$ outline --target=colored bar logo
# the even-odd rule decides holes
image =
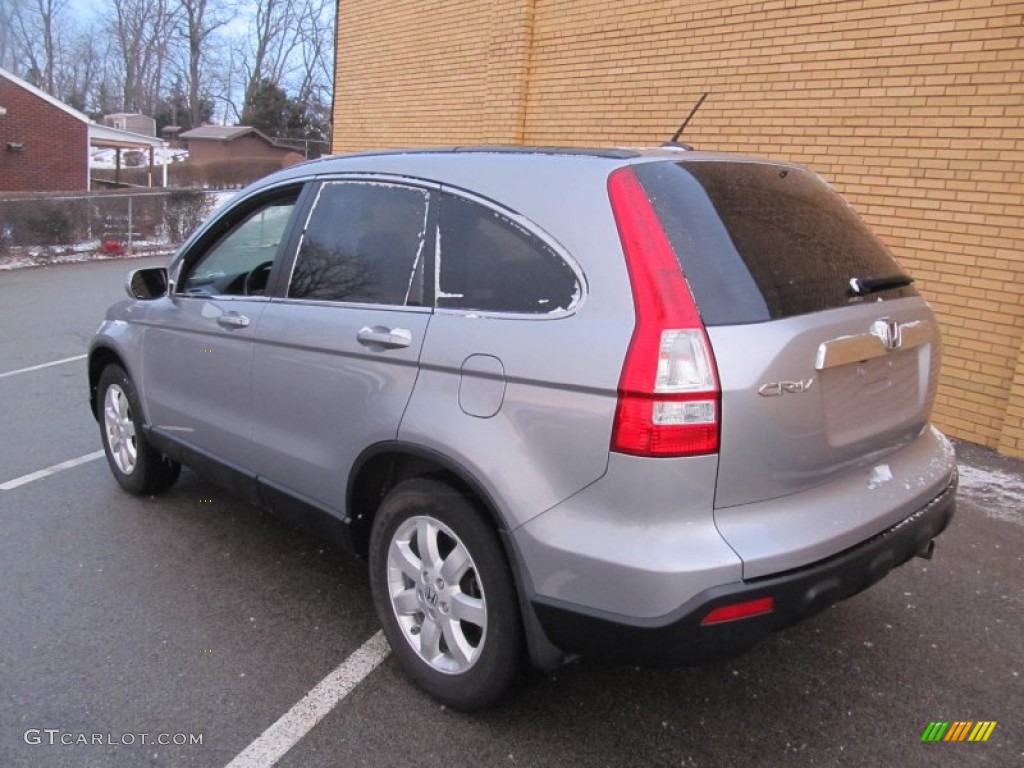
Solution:
[[[931,721],[921,736],[921,742],[937,742],[942,741],[961,742],[965,741],[978,742],[983,742],[988,740],[997,725],[997,721]]]

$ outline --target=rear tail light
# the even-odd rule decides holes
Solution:
[[[715,453],[719,446],[720,390],[711,347],[695,302],[667,236],[641,184],[630,168],[621,168],[609,177],[609,196],[624,252],[636,310],[636,323],[620,378],[617,407],[611,445],[613,451],[644,456],[681,456]]]

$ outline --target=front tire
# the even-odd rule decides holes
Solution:
[[[428,479],[414,479],[400,483],[384,499],[375,518],[369,549],[371,587],[375,606],[389,644],[408,676],[427,693],[454,709],[465,711],[480,710],[495,703],[507,690],[521,666],[523,640],[517,598],[509,568],[496,532],[487,524],[480,510],[461,492],[444,483]]]
[[[108,464],[117,482],[127,491],[136,495],[155,494],[167,489],[178,479],[181,466],[149,445],[142,430],[141,406],[133,383],[121,366],[109,365],[103,371],[98,384],[99,420],[102,440]]]

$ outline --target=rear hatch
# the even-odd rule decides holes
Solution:
[[[927,424],[935,392],[939,367],[938,335],[933,316],[893,257],[846,202],[815,174],[795,166],[753,160],[687,159],[638,165],[634,169],[661,220],[696,301],[714,350],[722,390],[720,460],[715,505],[719,509],[769,500],[819,487],[840,475],[876,466],[886,455],[913,441]]]

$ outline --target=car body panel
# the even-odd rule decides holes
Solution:
[[[150,303],[141,350],[141,395],[146,403],[150,426],[233,464],[245,465],[251,442],[251,373],[254,331],[266,303],[264,298],[175,296],[158,299]],[[221,325],[226,317],[242,318],[248,324],[243,327]]]
[[[802,568],[841,553],[910,517],[956,481],[956,461],[951,445],[937,430],[929,427],[914,441],[869,470],[856,469],[822,487],[778,499],[716,511],[713,522],[708,519],[707,479],[717,471],[716,456],[653,461],[613,454],[604,478],[513,533],[532,580],[535,599],[555,601],[583,613],[605,613],[636,622],[670,615],[701,592],[717,585],[761,578]]]
[[[145,332],[145,320],[149,311],[149,302],[137,301],[125,299],[111,305],[107,310],[105,316],[90,341],[88,353],[91,361],[110,351],[120,359],[126,371],[136,384],[137,388],[141,386],[142,372],[141,360],[142,338]],[[95,416],[98,412],[95,392],[90,386],[90,405]],[[148,414],[147,406],[144,398],[140,398],[144,413]]]
[[[928,502],[891,527],[852,547],[808,566],[756,579],[721,583],[700,592],[668,614],[650,618],[639,618],[586,608],[535,595],[531,602],[532,614],[546,638],[567,652],[579,653],[620,662],[689,665],[720,661],[747,651],[770,634],[818,614],[826,608],[869,587],[915,556],[930,556],[934,539],[948,527],[955,510],[955,480]],[[741,619],[710,620],[716,613],[752,603],[760,609]]]
[[[616,402],[613,378],[602,387],[583,386],[588,361],[603,358],[605,346],[594,341],[595,330],[584,314],[559,319],[537,320],[474,316],[470,314],[437,312],[431,321],[422,353],[420,376],[399,431],[401,441],[424,446],[452,458],[475,476],[497,502],[506,527],[513,529],[599,478],[607,466],[611,422]],[[463,367],[466,360],[485,351],[501,362],[504,373],[501,407],[489,418],[468,414],[460,403],[461,390],[484,382],[483,374]],[[623,348],[627,340],[609,332],[606,346]],[[569,358],[562,350],[573,347],[579,353]]]
[[[909,298],[881,303],[873,302],[753,325],[709,327],[708,331],[718,363],[722,390],[721,462],[714,506],[719,509],[773,499],[822,486],[855,468],[868,466],[914,439],[926,424],[937,386],[940,352],[934,318],[923,299]],[[872,360],[856,360],[819,370],[816,366],[820,347],[837,339],[872,338],[870,328],[882,318],[928,330],[927,342],[910,347],[888,350]],[[807,526],[830,524],[819,516],[807,519]]]
[[[607,473],[599,480],[513,532],[532,582],[535,597],[572,605],[581,611],[601,611],[624,617],[649,618],[667,615],[702,590],[742,578],[742,561],[719,534],[708,511],[711,504],[718,457],[706,456],[652,460],[612,453]]]
[[[346,480],[358,455],[366,445],[394,439],[418,374],[417,364],[430,316],[429,309],[389,308],[276,300],[269,303],[256,330],[253,369],[252,443],[244,461],[262,478],[295,491],[343,514]],[[407,330],[412,343],[407,347],[388,349],[378,345],[365,346],[356,339],[361,328],[376,327]]]
[[[867,466],[854,466],[825,485],[784,497],[716,510],[714,519],[722,536],[743,559],[743,578],[752,579],[801,567],[852,547],[905,518],[936,496],[956,478],[955,454],[948,440],[932,427],[923,430],[918,437],[898,450],[886,453]]]

